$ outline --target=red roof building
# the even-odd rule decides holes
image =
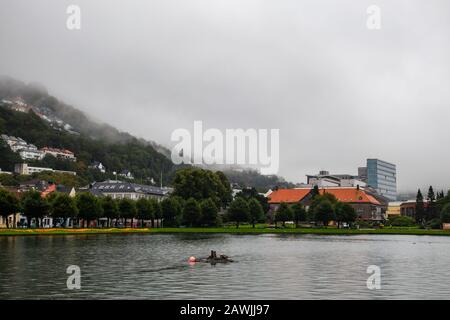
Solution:
[[[357,187],[334,187],[332,188],[323,188],[319,189],[319,194],[329,193],[335,196],[338,201],[344,202],[350,204],[355,210],[359,218],[366,220],[371,220],[380,221],[385,219],[385,213],[388,205],[382,203],[373,196],[364,190]],[[289,204],[302,203],[308,210],[312,198],[311,194],[312,188],[302,188],[298,189],[280,189],[273,191],[268,197],[272,212],[277,209],[280,203],[285,203]]]
[[[303,189],[279,189],[274,191],[268,196],[269,200],[269,204],[284,203],[297,203],[304,199],[311,191],[310,187]]]

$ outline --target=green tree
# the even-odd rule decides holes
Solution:
[[[40,192],[36,191],[27,191],[22,198],[22,205],[25,216],[26,215],[28,222],[28,226],[32,225],[31,224],[31,219],[33,218],[35,219],[37,228],[41,227],[40,226],[40,221],[43,217],[48,215],[50,210],[50,206],[48,202],[45,198],[42,198]]]
[[[236,197],[231,203],[228,209],[228,213],[229,215],[230,221],[235,221],[236,223],[236,228],[239,228],[239,224],[242,222],[248,222],[249,220],[249,208],[247,203],[244,199],[240,197]]]
[[[314,209],[314,216],[316,221],[321,221],[324,227],[328,226],[329,221],[335,219],[335,216],[332,202],[330,200],[326,199],[322,199],[316,206]]]
[[[415,221],[413,218],[406,216],[394,216],[396,217],[389,218],[388,222],[391,226],[400,227],[411,227],[415,225]]]
[[[298,228],[300,220],[301,221],[306,221],[307,219],[307,213],[304,207],[304,206],[299,203],[292,205],[293,215],[293,216],[295,223],[295,227]]]
[[[216,171],[214,174],[218,179],[220,181],[220,185],[218,186],[219,196],[221,203],[221,207],[225,207],[231,203],[232,199],[232,192],[231,185],[226,175],[221,171]]]
[[[416,208],[415,221],[418,223],[423,224],[425,221],[425,212],[424,201],[423,196],[420,189],[419,188],[416,197]]]
[[[183,219],[185,224],[191,227],[200,225],[202,216],[201,215],[201,211],[200,207],[198,203],[194,198],[191,198],[186,201],[183,211]]]
[[[14,164],[19,163],[23,160],[19,157],[19,153],[13,152],[9,146],[2,140],[0,140],[0,168],[1,168],[5,171],[13,171],[14,169]],[[4,130],[1,130],[0,132],[4,133]],[[13,175],[7,175],[11,177]]]
[[[66,222],[68,218],[75,218],[78,214],[78,209],[75,200],[67,194],[62,193],[58,193],[50,203],[50,212],[53,218],[62,218],[63,222],[62,224],[65,228]]]
[[[137,213],[136,207],[136,203],[132,200],[127,198],[124,198],[120,200],[119,205],[119,211],[122,218],[124,218],[124,227],[128,226],[127,225],[127,220],[131,218],[131,227],[133,227],[134,218],[136,217]]]
[[[165,199],[161,202],[161,206],[162,216],[164,226],[169,227],[175,227],[179,226],[182,218],[182,210],[181,206],[178,201],[175,198],[171,197]]]
[[[88,229],[91,220],[98,219],[102,214],[102,206],[98,198],[91,194],[92,193],[84,192],[82,193],[78,193],[75,199],[79,212],[78,217],[83,219],[83,223]]]
[[[434,191],[432,186],[430,186],[428,191],[427,198],[426,218],[428,221],[433,219],[438,218],[435,203],[436,205],[435,200],[436,200]]]
[[[311,191],[311,198],[313,199],[320,195],[319,189],[317,185],[315,185]]]
[[[249,210],[250,221],[252,225],[254,229],[256,223],[264,220],[264,213],[263,208],[258,200],[254,198],[252,198],[248,200],[248,204]]]
[[[190,198],[193,198],[198,201],[209,198],[213,199],[218,207],[225,207],[231,200],[231,189],[229,181],[221,171],[215,172],[198,168],[185,168],[177,170],[173,182],[174,189],[173,196],[178,196],[186,200]]]
[[[136,203],[137,215],[139,220],[140,218],[141,222],[141,227],[144,227],[144,220],[153,220],[154,218],[154,212],[153,207],[149,200],[145,198],[140,198]]]
[[[255,189],[257,188],[245,188],[240,191],[240,192],[236,194],[236,197],[242,197],[246,199],[247,201],[253,198],[257,200],[261,205],[263,209],[264,213],[266,213],[269,211],[270,207],[268,202],[268,198],[261,194]]]
[[[3,218],[6,222],[7,228],[9,228],[9,223],[8,216],[12,214],[14,215],[14,221],[15,219],[15,214],[19,211],[20,207],[20,205],[19,201],[14,194],[4,189],[0,189],[0,213]],[[15,220],[13,223],[15,227]]]
[[[213,200],[208,198],[201,201],[200,205],[202,220],[202,224],[208,226],[214,226],[217,224],[218,214],[218,210],[216,205],[214,201]]]
[[[110,197],[111,196],[108,196],[106,197],[101,198],[101,203],[103,214],[103,216],[107,218],[107,225],[108,229],[111,225],[111,223],[112,219],[116,219],[116,223],[119,216],[119,213],[118,202]]]
[[[442,209],[440,213],[442,223],[450,223],[450,203],[447,203]]]
[[[352,222],[356,221],[357,215],[355,210],[352,206],[347,203],[341,202],[337,202],[334,207],[335,214],[335,218],[338,224],[338,228],[342,227],[341,226],[341,223],[345,222],[349,224],[354,223]]]
[[[284,228],[285,225],[285,222],[288,221],[293,220],[294,214],[293,215],[293,210],[285,203],[281,203],[276,212],[275,218],[276,216],[275,224],[279,221],[281,221]]]
[[[162,218],[162,211],[160,203],[155,199],[149,199],[150,206],[152,210],[152,227],[156,227],[155,221],[155,219],[157,224]]]

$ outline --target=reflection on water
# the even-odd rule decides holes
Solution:
[[[450,295],[450,279],[447,274],[450,264],[450,237],[367,235],[345,236],[279,235],[212,235],[208,234],[144,235],[100,235],[0,237],[0,298],[101,299],[284,299],[350,299],[354,298],[385,299],[448,299]],[[188,264],[187,259],[191,255],[199,257],[208,255],[211,250],[226,254],[239,262],[213,265],[204,263]],[[70,265],[78,265],[81,269],[81,290],[69,290],[66,286],[66,268]],[[367,290],[366,281],[369,275],[365,272],[370,264],[381,267],[381,290]]]

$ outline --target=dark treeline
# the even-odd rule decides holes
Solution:
[[[445,194],[443,190],[435,192],[432,186],[430,186],[426,195],[423,195],[419,188],[416,197],[415,215],[411,218],[415,220],[416,223],[423,227],[436,228],[440,228],[443,223],[450,223],[450,190]]]
[[[108,227],[136,226],[135,222],[142,227],[177,227],[181,226],[198,227],[205,227],[220,226],[224,220],[243,221],[257,223],[265,220],[265,212],[268,208],[266,199],[257,193],[255,189],[250,189],[238,195],[236,200],[232,202],[232,195],[229,181],[223,173],[194,168],[187,168],[177,171],[174,181],[175,189],[171,196],[160,201],[154,198],[133,200],[127,198],[121,199],[113,199],[109,197],[97,197],[88,192],[79,193],[73,198],[67,194],[54,192],[43,198],[40,192],[31,190],[24,193],[19,199],[12,192],[0,188],[0,213],[8,223],[8,216],[21,212],[27,217],[27,226],[32,226],[32,220],[35,227],[40,228],[43,217],[52,217],[54,226],[58,223],[62,226],[66,226],[67,218],[72,221],[71,226],[80,227],[89,227],[94,220],[97,226]],[[248,212],[249,216],[241,217],[239,209],[241,204],[245,204],[244,215]]]

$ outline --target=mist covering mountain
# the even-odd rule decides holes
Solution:
[[[137,179],[145,183],[151,183],[159,184],[161,176],[166,183],[172,179],[175,171],[182,166],[174,165],[170,159],[170,150],[154,141],[149,141],[135,137],[129,133],[120,131],[110,125],[95,120],[76,108],[65,103],[50,95],[45,87],[37,83],[25,83],[9,77],[0,77],[0,99],[10,101],[21,99],[26,104],[33,107],[33,112],[24,113],[10,110],[3,105],[0,111],[0,134],[18,136],[39,147],[49,146],[59,148],[66,148],[76,153],[78,162],[73,163],[48,157],[35,164],[61,170],[74,170],[86,182],[114,177],[112,171],[119,172],[123,170],[130,170]],[[231,167],[220,167],[232,183],[238,187],[245,187],[252,186],[262,191],[279,186],[294,186],[278,176],[263,176],[254,170]],[[21,159],[4,145],[0,150],[2,158],[0,166],[4,170],[13,170],[13,165]],[[105,165],[109,173],[102,174],[87,167],[94,161],[100,161]],[[208,169],[217,170],[213,165]]]
[[[26,102],[39,108],[46,108],[56,116],[74,127],[75,131],[81,132],[89,136],[94,139],[100,139],[110,143],[123,143],[137,139],[128,133],[122,132],[107,124],[93,120],[88,115],[50,95],[44,86],[36,82],[27,84],[9,77],[0,77],[0,97],[9,98],[19,97],[23,98]],[[162,146],[152,141],[148,141],[143,139],[138,140],[144,144],[150,144],[158,151],[166,155],[170,155],[170,151]]]

